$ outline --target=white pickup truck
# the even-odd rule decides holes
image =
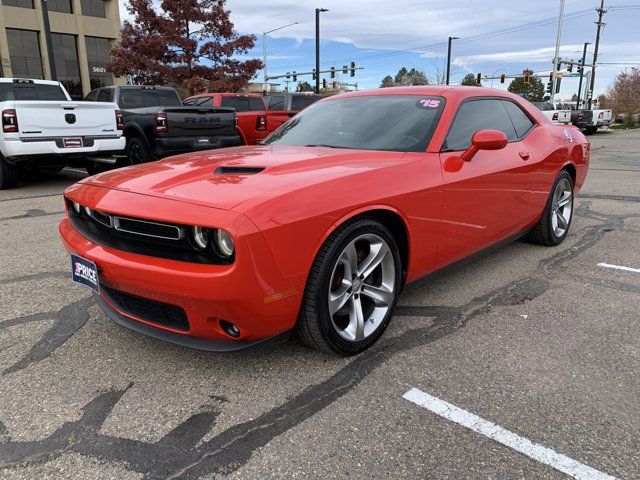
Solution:
[[[593,116],[592,120],[591,125],[587,127],[586,132],[589,134],[595,134],[600,127],[606,126],[610,126],[612,122],[612,109],[593,109]]]
[[[548,102],[534,102],[534,105],[550,120],[555,124],[569,124],[571,121],[571,110],[563,108],[562,104],[552,104]]]
[[[2,129],[0,133],[0,189],[16,187],[19,170],[28,171],[34,169],[58,170],[68,165],[84,166],[87,158],[98,159],[124,153],[126,140],[122,135],[123,129],[122,116],[115,103],[72,101],[67,92],[58,81],[0,78],[0,112]]]

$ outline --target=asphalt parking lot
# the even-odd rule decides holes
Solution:
[[[69,260],[58,237],[57,226],[64,212],[60,192],[84,174],[69,169],[0,194],[0,478],[242,478],[445,478],[545,479],[550,478],[640,478],[640,131],[592,135],[592,161],[588,179],[577,201],[571,233],[561,247],[551,248],[516,242],[430,281],[407,287],[388,330],[375,347],[355,358],[344,359],[313,352],[294,340],[267,350],[228,355],[197,352],[150,339],[118,327],[103,315],[86,289],[70,283]]]

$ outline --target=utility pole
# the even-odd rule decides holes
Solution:
[[[53,52],[51,33],[49,19],[48,7],[47,0],[41,0],[41,5],[45,38],[46,38],[47,53],[51,80],[57,81],[57,74]]]
[[[316,8],[315,11],[316,42],[315,46],[316,48],[316,66],[315,91],[316,95],[320,93],[320,75],[319,77],[320,69],[320,26],[319,21],[320,17],[320,13],[324,12],[328,12],[328,10],[323,8]]]
[[[553,66],[552,89],[550,93],[550,103],[554,104],[554,98],[556,89],[560,46],[562,29],[564,12],[565,0],[560,0],[560,9],[558,25],[554,59]]]
[[[590,43],[585,41],[584,46],[582,60],[582,64],[580,68],[579,84],[576,103],[576,109],[580,109],[580,103],[583,79],[586,59],[587,47]]]
[[[445,84],[449,86],[450,80],[450,67],[451,59],[452,41],[460,38],[450,36],[448,39],[448,51],[447,58],[446,75],[446,79]]]
[[[596,9],[598,13],[597,31],[595,43],[594,47],[593,64],[591,77],[590,84],[590,88],[588,98],[589,103],[588,108],[591,109],[595,84],[595,73],[598,54],[600,37],[601,33],[601,28],[605,25],[602,21],[604,15],[607,11],[604,7],[604,0],[601,0],[600,8]]]

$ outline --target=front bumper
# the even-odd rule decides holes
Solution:
[[[218,265],[194,263],[148,256],[105,247],[86,239],[72,227],[67,217],[58,226],[66,249],[97,264],[101,284],[111,289],[147,299],[179,307],[185,311],[189,324],[187,330],[180,330],[131,314],[111,299],[104,288],[99,303],[108,316],[119,324],[156,338],[195,348],[216,351],[240,350],[281,341],[295,325],[299,308],[301,294],[294,282],[281,274],[260,231],[244,216],[226,211],[186,204],[173,200],[154,198],[152,211],[163,211],[162,220],[176,222],[180,215],[183,222],[187,211],[196,225],[208,218],[213,224],[236,233],[236,259],[232,265]],[[130,216],[144,203],[150,208],[149,199],[142,195],[77,184],[66,192],[68,197],[94,209]],[[220,319],[235,324],[241,333],[237,339],[232,337],[220,326]]]
[[[90,143],[90,146],[79,148],[65,148],[61,146],[60,139],[29,139],[25,141],[18,139],[14,139],[5,141],[3,146],[5,151],[4,155],[6,158],[18,160],[22,157],[51,156],[68,155],[93,155],[108,152],[111,154],[114,152],[122,152],[125,150],[126,140],[124,136],[116,138],[93,138],[85,143]]]
[[[163,157],[190,152],[230,147],[240,146],[244,144],[243,140],[239,134],[233,134],[235,135],[215,136],[208,137],[206,136],[193,137],[195,136],[179,137],[156,137],[154,143],[156,156]]]

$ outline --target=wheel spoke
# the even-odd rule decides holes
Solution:
[[[366,278],[377,268],[385,257],[390,251],[386,243],[381,242],[379,243],[370,243],[370,253],[361,263],[358,268],[357,275]]]
[[[388,306],[392,303],[394,295],[393,291],[387,289],[384,285],[376,286],[366,284],[361,288],[361,293],[366,296],[373,300],[376,306]]]
[[[355,275],[357,275],[358,265],[358,260],[356,248],[353,242],[348,245],[342,255],[343,263],[345,267],[345,272],[344,277],[350,280]]]
[[[570,203],[572,195],[571,191],[565,191],[561,196],[557,202],[556,204],[558,208],[561,208]]]
[[[334,292],[330,292],[329,297],[329,304],[328,306],[330,315],[332,316],[338,311],[343,308],[349,299],[350,295],[349,290],[352,284],[345,279],[343,279],[342,283],[338,290]]]
[[[348,333],[351,335],[354,341],[359,341],[364,339],[364,317],[360,298],[356,298],[353,295],[349,303],[349,324],[347,328]]]
[[[563,212],[557,211],[556,218],[557,216],[558,226],[561,228],[566,230],[568,226],[568,222],[567,221],[564,217],[562,213]]]

